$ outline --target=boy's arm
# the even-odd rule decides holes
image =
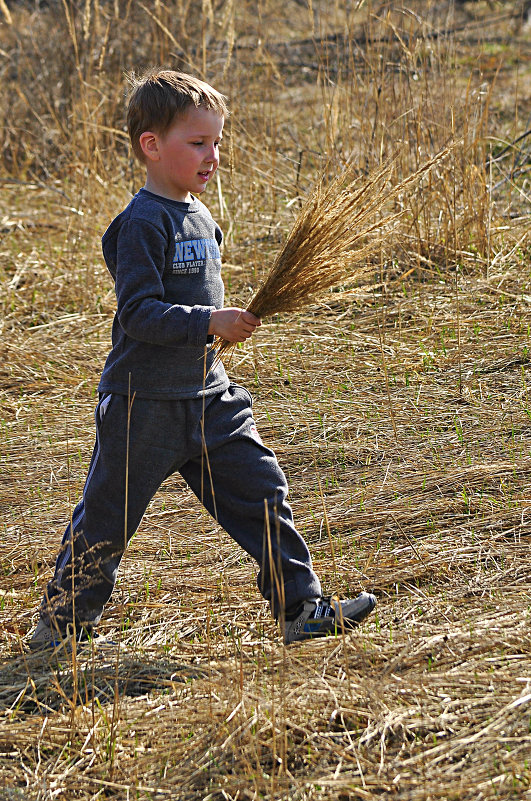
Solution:
[[[165,292],[162,277],[166,260],[167,237],[155,226],[147,221],[136,220],[122,226],[118,239],[116,257],[116,280],[117,312],[120,325],[129,337],[145,342],[169,346],[204,346],[207,342],[211,316],[216,306],[171,304],[164,300]]]

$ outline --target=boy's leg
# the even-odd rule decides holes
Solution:
[[[96,442],[82,498],[72,516],[73,537],[70,523],[66,529],[53,578],[48,585],[41,609],[41,616],[45,623],[64,632],[75,617],[78,626],[92,627],[99,621],[104,606],[112,593],[121,559],[127,543],[136,530],[151,499],[171,468],[176,458],[176,448],[172,445],[167,426],[178,427],[179,404],[156,403],[157,410],[152,402],[136,398],[132,405],[128,424],[128,397],[120,395],[103,397],[96,410]]]
[[[309,597],[320,596],[321,590],[319,579],[313,570],[310,556],[306,543],[294,526],[291,508],[286,499],[288,489],[285,477],[279,466],[274,453],[261,442],[252,415],[250,395],[243,387],[232,385],[226,392],[206,404],[204,419],[204,436],[207,455],[199,455],[185,464],[180,471],[187,482],[212,515],[223,527],[257,562],[260,567],[258,586],[263,595],[270,603],[274,615],[278,616],[281,610],[289,608]],[[196,453],[201,444],[201,429],[197,431]],[[265,506],[267,502],[268,518],[266,523]]]

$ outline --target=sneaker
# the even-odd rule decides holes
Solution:
[[[367,617],[376,605],[376,599],[373,594],[362,592],[354,600],[340,600],[335,596],[312,598],[305,600],[292,619],[286,619],[284,623],[284,643],[289,644],[295,641],[299,641],[341,633],[354,628]]]
[[[68,624],[66,634],[61,632],[55,628],[53,629],[40,619],[35,630],[28,643],[30,650],[34,651],[47,650],[54,650],[61,647],[72,650],[72,626]],[[90,632],[85,628],[80,627],[76,632],[76,643],[81,644],[85,644],[99,637],[95,632]]]

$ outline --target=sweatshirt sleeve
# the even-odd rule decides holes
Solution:
[[[168,303],[164,299],[165,292],[162,277],[167,258],[168,238],[158,227],[149,221],[137,219],[133,222],[125,222],[120,229],[117,243],[115,284],[117,300],[117,313],[120,324],[126,335],[138,341],[167,346],[204,346],[207,342],[210,317],[215,307],[196,305],[192,306]]]

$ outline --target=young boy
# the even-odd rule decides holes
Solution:
[[[99,383],[99,402],[95,412],[96,442],[82,497],[65,532],[54,575],[45,592],[39,622],[29,644],[32,649],[54,647],[73,634],[81,640],[91,635],[113,590],[122,554],[156,491],[167,477],[178,471],[211,514],[259,565],[258,587],[280,623],[285,643],[333,633],[340,627],[352,627],[365,618],[377,602],[372,594],[362,593],[354,600],[324,599],[305,542],[295,528],[287,496],[287,483],[273,452],[262,443],[252,416],[251,398],[246,389],[230,382],[213,346],[214,336],[241,343],[252,335],[261,321],[244,309],[223,307],[220,249],[223,234],[199,198],[217,171],[224,121],[228,113],[224,96],[202,81],[180,72],[157,70],[135,80],[128,106],[128,129],[134,153],[146,169],[145,185],[111,224],[101,240],[105,261],[116,285],[117,309],[112,328],[112,346]]]

